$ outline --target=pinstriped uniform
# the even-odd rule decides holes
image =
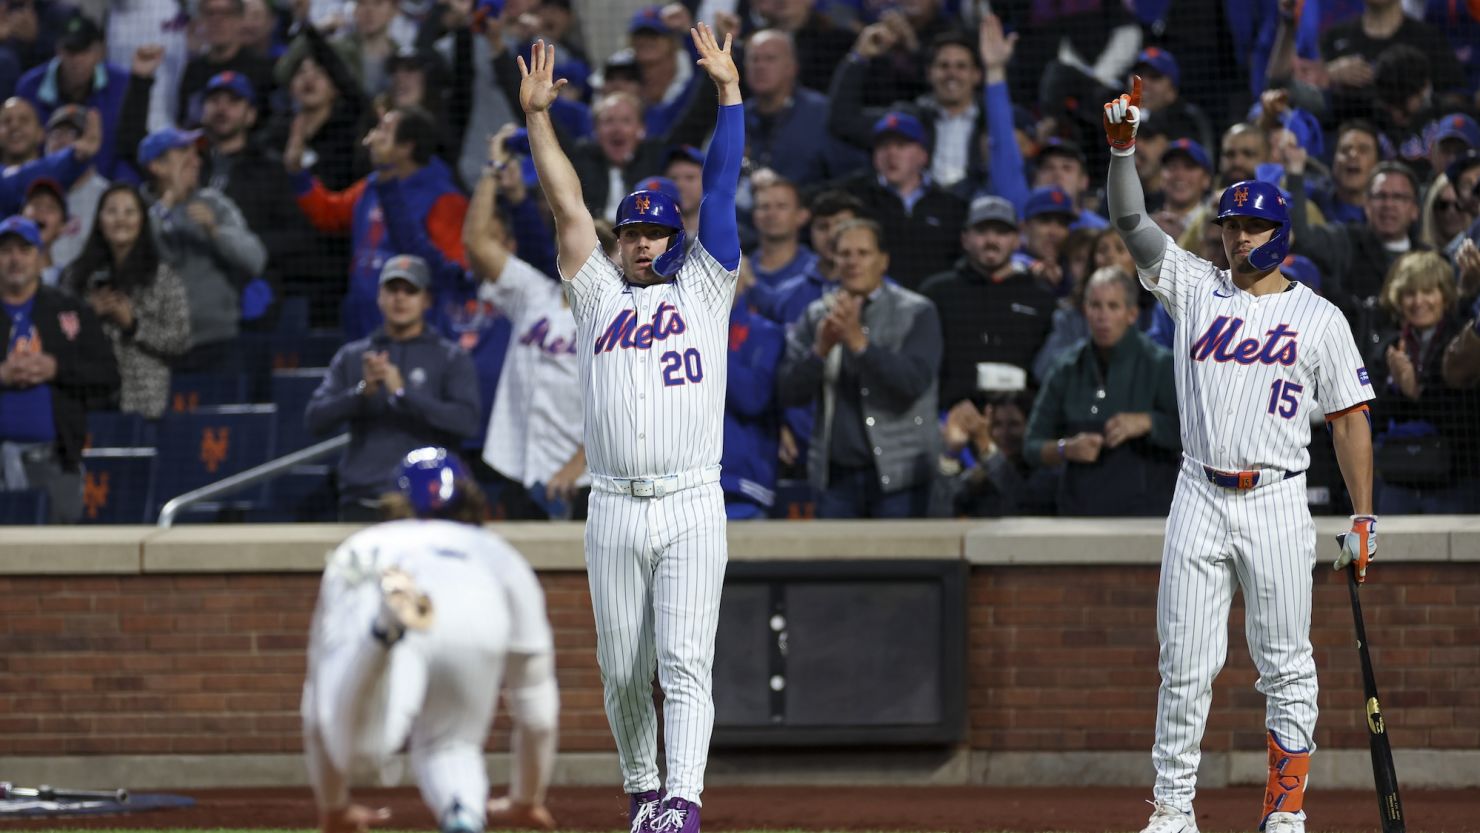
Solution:
[[[650,688],[655,665],[663,691],[668,794],[699,802],[713,721],[711,685],[714,644],[727,553],[723,493],[717,480],[660,497],[642,498],[593,489],[585,535],[587,568],[597,629],[597,653],[603,679],[605,710],[617,743],[626,793],[656,790],[660,785],[656,756],[657,719]],[[737,273],[721,266],[696,240],[674,280],[646,287],[626,283],[617,267],[597,248],[565,287],[577,323],[588,465],[594,475],[621,478],[650,478],[717,468],[721,457],[728,349],[728,322]]]
[[[1314,750],[1317,682],[1309,635],[1316,536],[1308,508],[1304,471],[1309,463],[1310,417],[1313,412],[1334,413],[1372,399],[1370,384],[1346,320],[1335,307],[1297,282],[1284,292],[1256,297],[1236,288],[1229,273],[1181,249],[1167,237],[1160,275],[1139,276],[1177,322],[1174,349],[1184,461],[1167,524],[1157,607],[1161,681],[1153,759],[1157,771],[1156,800],[1190,811],[1213,680],[1227,657],[1227,618],[1236,585],[1242,591],[1246,608],[1246,636],[1259,676],[1256,688],[1267,697],[1266,726],[1288,750]],[[1224,471],[1263,471],[1257,487],[1239,491],[1210,483],[1204,466]]]

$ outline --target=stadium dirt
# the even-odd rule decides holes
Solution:
[[[715,787],[705,792],[704,824],[707,831],[805,830],[862,831],[995,831],[1088,833],[1137,831],[1148,814],[1144,790],[1108,788],[829,788]],[[15,830],[54,829],[308,828],[315,824],[312,800],[306,789],[181,790],[198,801],[194,808],[118,815],[5,821],[2,828]],[[1414,791],[1403,793],[1408,833],[1480,833],[1480,790]],[[552,790],[549,803],[564,831],[614,831],[625,827],[626,797],[613,788],[565,788]],[[1312,829],[1328,833],[1355,833],[1379,830],[1375,795],[1366,791],[1316,791],[1306,799]],[[1198,827],[1207,833],[1255,830],[1261,797],[1255,788],[1209,790],[1198,795]],[[414,789],[358,791],[356,800],[392,809],[391,829],[436,829]]]

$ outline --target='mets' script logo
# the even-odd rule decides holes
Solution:
[[[1245,365],[1256,364],[1293,366],[1297,359],[1297,331],[1292,331],[1283,323],[1265,332],[1263,339],[1251,338],[1238,339],[1244,323],[1243,319],[1218,316],[1192,346],[1190,354],[1193,361],[1235,362]]]
[[[594,353],[599,354],[619,348],[646,350],[651,348],[654,341],[662,341],[673,335],[684,333],[687,325],[673,304],[663,303],[655,310],[651,322],[638,326],[636,311],[629,309],[622,310],[595,342]]]

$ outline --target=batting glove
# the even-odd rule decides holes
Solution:
[[[1103,123],[1112,154],[1118,156],[1130,156],[1134,151],[1136,133],[1141,117],[1142,78],[1138,75],[1132,75],[1132,92],[1120,96],[1104,105]]]
[[[1369,515],[1351,515],[1352,528],[1349,532],[1338,534],[1336,537],[1341,549],[1340,555],[1334,564],[1333,569],[1338,571],[1355,562],[1358,583],[1365,582],[1365,574],[1369,561],[1375,557],[1377,546],[1376,517]]]

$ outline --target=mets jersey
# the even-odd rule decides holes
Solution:
[[[695,241],[674,280],[642,287],[625,281],[619,268],[597,247],[565,288],[577,324],[581,382],[585,394],[584,419],[588,468],[592,473],[619,478],[664,476],[717,465],[721,462],[728,351],[728,322],[737,276],[714,259],[699,241]]]
[[[1226,471],[1272,469],[1300,472],[1309,466],[1310,417],[1314,408],[1331,416],[1373,399],[1371,383],[1346,319],[1336,307],[1299,282],[1292,282],[1286,291],[1257,297],[1236,287],[1230,273],[1182,249],[1167,237],[1159,276],[1139,275],[1144,286],[1156,295],[1177,325],[1173,346],[1184,453],[1198,463]]]

